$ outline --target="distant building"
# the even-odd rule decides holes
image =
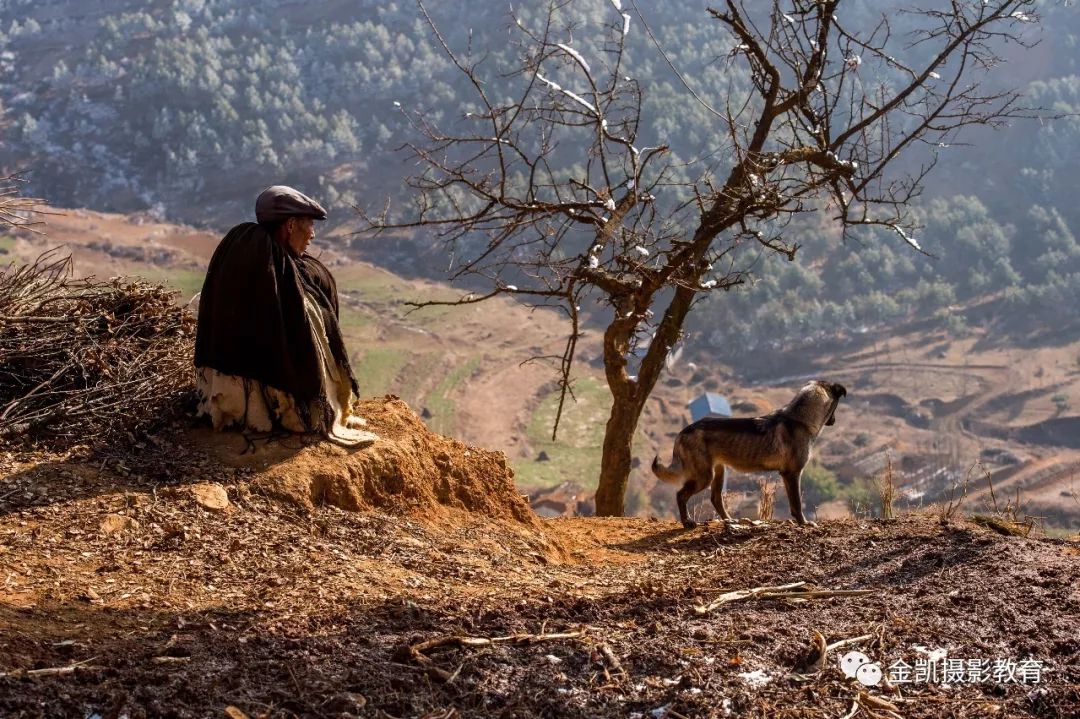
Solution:
[[[706,417],[730,417],[732,413],[730,404],[725,397],[715,393],[710,392],[706,392],[687,404],[691,414],[691,421],[694,422]]]

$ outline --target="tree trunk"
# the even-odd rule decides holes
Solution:
[[[606,329],[604,341],[605,370],[612,396],[612,406],[605,432],[599,482],[595,498],[597,516],[622,516],[624,512],[624,499],[632,464],[632,442],[641,413],[661,373],[668,353],[677,340],[695,294],[690,288],[679,287],[654,335],[653,341],[641,362],[636,380],[631,380],[626,372],[626,355],[629,349],[630,339],[638,324],[632,319],[617,319]]]
[[[622,516],[624,512],[624,500],[631,468],[632,456],[632,442],[642,407],[638,402],[614,399],[605,433],[599,482],[595,498],[597,516]]]
[[[640,318],[634,318],[631,312],[617,315],[605,330],[604,339],[604,357],[605,373],[612,399],[612,406],[605,432],[599,481],[595,498],[597,516],[622,516],[624,509],[624,497],[631,468],[633,435],[644,403],[637,391],[637,383],[627,374],[627,358],[632,338]]]

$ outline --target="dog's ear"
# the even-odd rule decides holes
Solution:
[[[831,394],[838,399],[844,397],[847,393],[846,388],[842,385],[837,383],[833,383],[831,387]]]

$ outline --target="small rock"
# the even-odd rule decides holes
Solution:
[[[197,504],[208,510],[215,511],[223,511],[229,507],[230,503],[225,488],[218,484],[210,483],[200,483],[189,486],[189,490]]]
[[[99,526],[101,533],[105,535],[114,535],[137,530],[140,524],[135,520],[129,517],[117,514],[109,514],[104,517]]]

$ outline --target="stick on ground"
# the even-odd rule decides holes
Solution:
[[[436,666],[432,660],[424,653],[433,649],[444,647],[474,647],[493,646],[499,644],[532,644],[581,638],[585,636],[585,631],[543,634],[518,634],[491,638],[454,635],[439,637],[412,645],[406,648],[409,659],[425,668],[431,677],[441,682],[449,683],[458,672],[452,674]]]
[[[813,590],[797,591],[806,584],[804,581],[785,585],[767,586],[738,590],[723,594],[708,604],[695,606],[694,611],[700,614],[706,614],[728,603],[748,599],[791,599],[806,600],[819,599],[842,596],[862,596],[875,593],[877,590]]]

